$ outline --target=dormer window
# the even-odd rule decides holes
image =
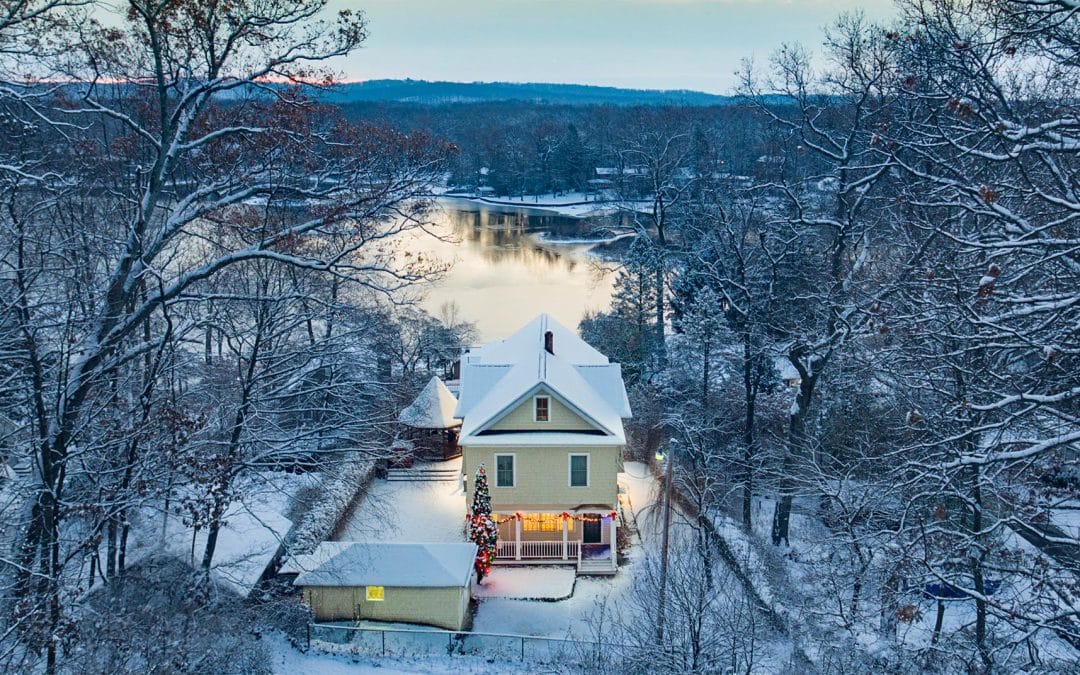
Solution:
[[[550,418],[550,404],[549,397],[545,396],[537,396],[534,400],[534,421],[539,422],[547,422]]]

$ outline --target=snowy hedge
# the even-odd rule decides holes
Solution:
[[[321,487],[321,493],[312,506],[302,517],[295,528],[288,544],[289,554],[310,553],[321,543],[333,535],[334,530],[341,519],[348,511],[363,487],[369,483],[373,476],[377,462],[367,457],[357,457],[342,463],[340,470],[326,476]]]

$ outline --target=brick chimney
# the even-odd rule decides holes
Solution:
[[[547,352],[554,355],[553,344],[553,331],[546,331],[544,337],[544,347]]]

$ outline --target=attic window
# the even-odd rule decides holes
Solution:
[[[534,398],[534,421],[541,422],[545,422],[549,421],[549,398],[545,396],[539,396]]]

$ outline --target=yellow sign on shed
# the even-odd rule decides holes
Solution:
[[[366,586],[366,600],[370,602],[380,602],[384,601],[384,586]]]

